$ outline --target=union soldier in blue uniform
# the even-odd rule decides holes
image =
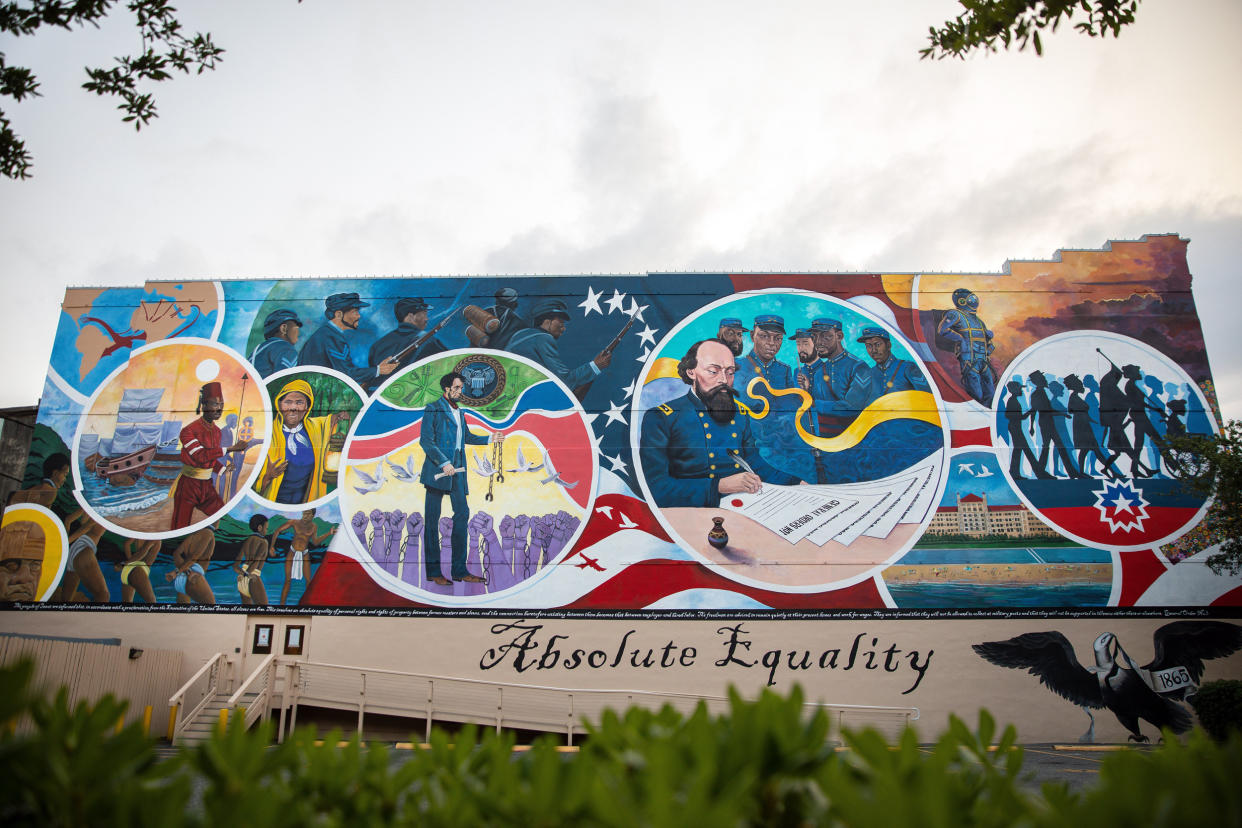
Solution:
[[[354,364],[351,358],[349,342],[344,332],[348,330],[356,330],[361,317],[360,309],[370,305],[361,301],[357,293],[339,293],[328,296],[325,302],[325,316],[328,321],[313,333],[305,343],[300,354],[298,364],[304,366],[320,366],[327,367],[348,375],[365,388],[380,378],[391,374],[398,366],[397,362],[387,361],[371,367],[361,367]]]
[[[289,309],[278,309],[268,314],[264,321],[264,332],[265,340],[257,346],[251,355],[250,361],[261,376],[266,377],[278,371],[297,366],[298,354],[294,346],[298,340],[303,323],[295,312]]]
[[[421,298],[401,298],[394,305],[394,314],[398,323],[397,327],[376,341],[368,352],[368,364],[373,367],[378,366],[394,355],[398,354],[421,337],[428,324],[428,311],[432,308]],[[401,361],[400,365],[407,365],[425,357],[448,350],[439,340],[433,337]]]
[[[504,287],[494,292],[495,304],[486,310],[497,318],[498,328],[488,336],[487,347],[501,350],[506,349],[511,338],[518,332],[530,326],[529,322],[517,313],[518,292],[512,288]]]
[[[721,320],[718,327],[717,338],[728,346],[735,357],[741,356],[744,349],[744,339],[743,334],[751,331],[745,328],[740,318],[729,317]]]
[[[959,363],[962,385],[967,394],[984,405],[990,405],[995,389],[995,377],[988,357],[994,351],[993,333],[977,315],[979,300],[976,294],[965,288],[959,288],[952,293],[954,308],[945,313],[937,329],[937,335],[953,345]]]
[[[819,436],[830,437],[839,435],[873,399],[873,378],[871,369],[860,360],[844,349],[842,324],[838,319],[816,319],[812,327],[817,343],[817,351],[822,358],[815,371],[811,388],[814,410],[819,417]]]
[[[561,379],[569,388],[574,389],[591,381],[611,364],[612,353],[601,353],[592,360],[571,370],[561,358],[557,341],[566,329],[570,317],[565,301],[558,299],[545,299],[533,308],[534,327],[519,331],[508,341],[508,351],[529,358],[546,368]]]
[[[815,334],[811,328],[799,328],[790,339],[796,343],[799,364],[795,371],[795,380],[799,388],[809,391],[812,386],[816,371],[821,362],[817,355]],[[816,479],[819,483],[827,483],[824,453],[811,449]],[[818,417],[813,407],[802,415],[802,427],[810,434],[818,436],[819,432]]]
[[[730,380],[738,369],[728,345],[714,338],[695,343],[678,365],[678,374],[691,389],[683,396],[645,412],[641,428],[640,459],[646,480],[657,505],[664,507],[718,507],[723,495],[758,491],[764,481],[787,486],[801,481],[773,467],[760,456],[748,417],[738,410]]]
[[[928,383],[915,363],[892,356],[892,348],[890,336],[883,328],[870,326],[864,327],[856,341],[864,345],[869,356],[875,363],[872,376],[873,382],[873,394],[875,399],[890,393],[910,390],[929,391]]]
[[[747,397],[746,390],[751,380],[758,376],[765,378],[774,390],[796,387],[790,366],[776,358],[786,332],[783,317],[774,314],[756,315],[751,333],[752,341],[752,352],[739,362],[733,386],[746,405],[753,405],[754,401]]]

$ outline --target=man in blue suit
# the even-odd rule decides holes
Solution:
[[[466,544],[469,519],[467,472],[465,466],[465,445],[487,445],[490,437],[472,434],[465,424],[462,411],[458,406],[464,384],[464,376],[454,371],[440,378],[443,396],[425,408],[421,427],[420,444],[425,456],[419,479],[426,489],[424,516],[424,544],[427,579],[440,586],[449,586],[454,580],[481,584],[485,579],[468,571],[466,564]],[[449,495],[453,512],[451,542],[452,557],[451,580],[443,576],[439,558],[440,542],[438,530],[444,494]]]

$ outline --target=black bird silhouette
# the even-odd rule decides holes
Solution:
[[[1204,672],[1203,660],[1227,656],[1242,648],[1242,627],[1218,621],[1175,621],[1158,628],[1153,635],[1154,660],[1140,667],[1127,654],[1114,633],[1102,632],[1093,643],[1095,666],[1085,667],[1078,662],[1070,642],[1058,631],[1025,633],[1009,640],[975,644],[971,648],[985,660],[1002,667],[1025,668],[1053,692],[1084,708],[1092,723],[1082,740],[1093,741],[1094,729],[1093,709],[1108,708],[1130,733],[1129,741],[1149,742],[1138,726],[1141,718],[1159,729],[1167,728],[1180,735],[1193,725],[1189,713],[1176,702],[1192,697]]]

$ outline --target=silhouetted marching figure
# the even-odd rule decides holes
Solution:
[[[1123,367],[1122,374],[1128,379],[1124,392],[1129,420],[1134,426],[1134,455],[1137,462],[1142,456],[1142,452],[1148,438],[1161,449],[1159,454],[1167,460],[1161,435],[1152,424],[1147,412],[1151,410],[1163,415],[1163,409],[1150,404],[1141,384],[1143,375],[1139,366],[1131,364]],[[1154,476],[1159,469],[1148,469],[1148,476]]]
[[[1033,416],[1033,412],[1025,411],[1022,405],[1024,386],[1022,382],[1014,380],[1007,383],[1006,388],[1009,393],[1005,402],[1004,413],[1007,424],[1007,432],[1011,446],[1010,475],[1014,480],[1023,478],[1021,471],[1021,460],[1024,456],[1028,461],[1036,478],[1041,479],[1054,479],[1038,463],[1027,441],[1022,425],[1022,420]]]
[[[1140,453],[1133,447],[1125,430],[1129,408],[1124,392],[1120,389],[1119,384],[1123,377],[1123,371],[1097,347],[1096,351],[1109,361],[1110,369],[1100,381],[1100,420],[1106,431],[1105,443],[1110,452],[1109,463],[1115,462],[1123,453],[1131,458],[1130,476],[1150,476],[1154,473],[1141,462]]]
[[[1027,375],[1035,390],[1031,392],[1030,412],[1033,416],[1030,433],[1034,434],[1034,426],[1038,423],[1041,441],[1041,452],[1038,459],[1038,468],[1047,472],[1050,452],[1054,446],[1057,455],[1071,478],[1082,478],[1087,477],[1073,465],[1073,461],[1056,427],[1056,418],[1069,418],[1067,413],[1055,410],[1048,394],[1048,380],[1041,371],[1036,370]]]
[[[1111,460],[1106,457],[1097,440],[1092,424],[1089,405],[1082,395],[1086,390],[1083,382],[1076,374],[1069,374],[1064,381],[1064,385],[1071,393],[1068,403],[1068,410],[1071,417],[1073,445],[1078,448],[1078,462],[1080,469],[1086,471],[1086,461],[1092,454],[1102,462],[1101,472],[1113,477],[1119,476],[1111,467],[1116,458]]]

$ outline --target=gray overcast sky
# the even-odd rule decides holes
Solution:
[[[1000,271],[1007,259],[1047,259],[1059,248],[1098,248],[1107,241],[1173,231],[1188,239],[1195,293],[1225,415],[1242,418],[1238,262],[1242,260],[1242,108],[1237,105],[1242,74],[1242,4],[1232,0],[1143,0],[1137,23],[1116,40],[1091,40],[1066,30],[1044,39],[1045,57],[1016,52],[934,63],[917,59],[927,28],[957,12],[947,0],[715,2],[339,2],[184,1],[178,6],[187,29],[208,31],[228,51],[219,70],[154,87],[160,117],[140,133],[121,123],[113,103],[82,92],[83,67],[138,48],[124,9],[100,29],[0,39],[8,63],[33,67],[45,96],[7,108],[36,157],[33,180],[0,183],[0,281],[12,303],[0,340],[8,362],[0,407],[33,403],[39,397],[63,291],[69,285],[134,285],[149,279],[493,273],[567,273],[718,270]]]

